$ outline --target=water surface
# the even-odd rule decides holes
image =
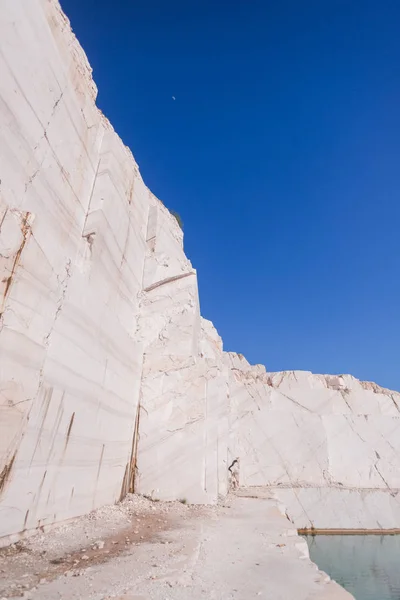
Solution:
[[[311,560],[353,595],[358,600],[400,600],[400,535],[319,535],[315,536],[305,536],[309,547]]]

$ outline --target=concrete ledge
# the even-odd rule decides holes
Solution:
[[[315,536],[318,535],[400,535],[400,529],[316,529],[302,528],[297,530],[299,535]]]

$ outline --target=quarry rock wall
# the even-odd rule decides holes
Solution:
[[[211,322],[201,318],[196,273],[183,251],[183,234],[175,218],[145,186],[135,160],[95,104],[97,91],[87,59],[56,0],[3,0],[0,17],[0,538],[9,540],[40,527],[46,527],[116,501],[132,490],[161,499],[213,503],[226,494],[233,477],[229,468],[236,459],[237,479],[241,485],[365,489],[389,490],[395,500],[400,483],[398,426],[400,395],[346,376],[332,377],[299,372],[269,373],[261,365],[251,366],[242,355],[223,352],[222,342]]]
[[[0,339],[1,377],[0,400],[0,538],[61,521],[116,501],[134,487],[151,492],[155,486],[166,497],[186,496],[189,501],[214,502],[226,489],[226,440],[220,415],[227,419],[226,393],[219,402],[219,386],[227,387],[212,345],[221,343],[214,329],[200,318],[196,273],[183,253],[183,234],[175,218],[145,186],[133,156],[95,105],[97,91],[87,59],[56,0],[5,0],[0,11],[0,165],[0,257],[2,273]],[[138,464],[139,422],[141,426],[141,478]],[[224,441],[216,449],[219,431]]]
[[[237,446],[236,453],[241,456],[241,483],[246,486],[275,485],[333,486],[356,488],[400,488],[400,438],[399,434],[400,416],[400,394],[367,382],[361,382],[349,375],[338,376],[318,375],[301,371],[260,374],[243,359],[238,359],[234,354],[235,368],[230,370],[230,399],[232,418],[237,433],[235,437]]]
[[[296,371],[260,374],[243,359],[234,354],[228,360],[234,367],[229,373],[231,431],[234,432],[232,448],[240,458],[240,484],[245,487],[269,487],[269,495],[282,503],[290,519],[299,529],[400,529],[400,523],[400,413],[400,394],[380,387],[373,383],[360,381],[349,375],[339,376],[315,375],[309,372]],[[261,385],[260,378],[266,382]]]

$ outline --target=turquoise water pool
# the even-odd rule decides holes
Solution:
[[[311,558],[318,566],[351,593],[358,600],[400,600],[400,535],[318,535],[316,536],[305,536],[308,544]]]

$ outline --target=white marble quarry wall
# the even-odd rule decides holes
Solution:
[[[338,487],[326,487],[288,487],[272,488],[268,490],[268,495],[279,501],[288,517],[298,529],[324,529],[333,530],[337,529],[376,530],[398,530],[400,526],[400,491],[384,489],[349,489]]]
[[[136,488],[166,498],[184,498],[193,502],[214,502],[227,490],[227,446],[228,414],[226,369],[222,361],[222,343],[212,324],[200,318],[196,273],[183,252],[183,234],[176,220],[145,186],[132,155],[94,104],[97,92],[87,60],[56,0],[4,0],[0,13],[0,273],[0,539],[52,524],[118,500],[135,482]],[[136,460],[138,421],[140,425],[139,465]]]
[[[181,235],[175,219],[158,200],[153,199],[148,227],[144,282],[138,333],[144,344],[144,356],[140,408],[137,491],[159,499],[170,500],[178,498],[194,503],[214,503],[227,489],[227,444],[228,414],[226,370],[222,361],[222,343],[212,324],[200,317],[196,274],[183,252]]]
[[[96,89],[87,60],[56,1],[4,0],[0,13],[0,249],[2,284],[0,334],[0,538],[83,514],[101,505],[118,500],[130,458],[142,371],[143,343],[135,337],[143,277],[150,195],[140,176],[133,157],[95,106]]]
[[[225,360],[230,367],[229,378],[230,413],[230,446],[233,457],[240,458],[240,484],[246,487],[251,486],[273,485],[279,483],[311,482],[315,484],[324,484],[324,473],[327,468],[327,454],[325,433],[321,427],[319,415],[299,409],[295,402],[289,401],[288,397],[273,386],[273,380],[262,365],[251,366],[241,355],[228,353]]]
[[[245,486],[275,485],[312,486],[322,487],[334,485],[355,488],[400,489],[400,416],[399,412],[400,394],[386,390],[368,382],[361,382],[350,376],[326,376],[297,371],[265,374],[266,384],[261,385],[249,375],[252,371],[247,362],[236,358],[236,366],[231,369],[229,382],[232,426],[236,448],[235,453],[241,457],[240,483]]]
[[[56,0],[3,0],[0,14],[0,541],[82,514],[117,500],[130,489],[165,500],[180,499],[195,503],[214,503],[227,492],[229,467],[237,458],[240,485],[305,489],[303,507],[322,502],[324,488],[346,492],[354,509],[346,522],[359,519],[360,507],[371,506],[371,523],[376,521],[377,512],[390,505],[393,523],[397,518],[397,491],[400,487],[400,395],[348,376],[325,376],[302,372],[267,373],[262,365],[251,366],[241,354],[223,352],[222,341],[211,322],[201,318],[196,273],[183,251],[183,234],[174,216],[144,185],[134,158],[95,105],[97,92],[87,60]],[[376,490],[360,506],[357,491]]]

